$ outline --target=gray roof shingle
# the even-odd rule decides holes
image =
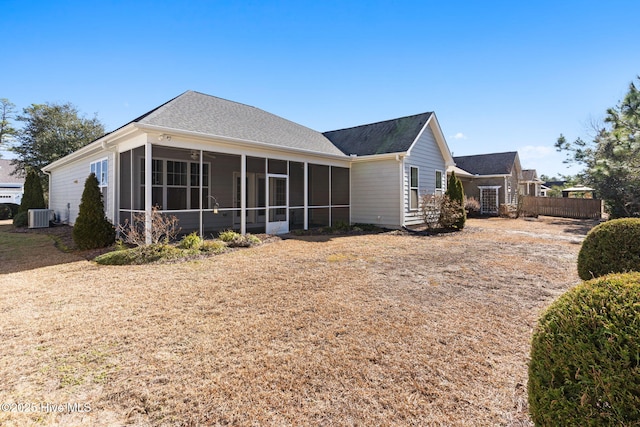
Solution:
[[[427,112],[421,114],[394,119],[345,129],[330,131],[323,134],[345,154],[349,155],[354,154],[361,156],[379,154],[407,152],[433,113]]]
[[[464,156],[457,156],[453,157],[456,166],[474,175],[507,175],[512,173],[512,169],[516,160],[517,152],[507,152],[476,155]]]
[[[18,175],[11,175],[15,169],[15,166],[11,164],[13,160],[5,159],[0,159],[0,183],[9,184],[24,184],[25,178]]]
[[[265,111],[254,107],[193,91],[188,91],[153,110],[137,118],[133,122],[164,127],[172,129],[189,131],[214,136],[219,136],[275,145],[289,148],[307,150],[334,155],[344,154],[324,136],[318,132]]]

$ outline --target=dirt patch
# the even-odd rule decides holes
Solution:
[[[91,412],[31,413],[0,412],[0,424],[119,425],[361,425],[529,426],[526,399],[526,368],[531,334],[539,312],[561,293],[578,282],[575,263],[580,241],[592,223],[541,218],[535,221],[472,218],[463,232],[426,237],[400,231],[371,235],[294,237],[202,260],[169,265],[110,267],[79,260],[0,275],[0,336],[4,345],[0,361],[0,402],[89,403]]]

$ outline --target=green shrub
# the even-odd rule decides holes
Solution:
[[[528,399],[531,416],[536,426],[623,426],[640,425],[640,273],[629,273],[601,277],[581,284],[567,292],[552,304],[541,317],[532,340],[529,368]]]
[[[605,222],[593,228],[583,242],[578,257],[578,273],[581,279],[585,280],[611,273],[634,271],[640,271],[640,218],[623,218]]]
[[[184,257],[184,251],[171,245],[159,243],[121,250],[106,253],[95,258],[94,261],[103,265],[130,265],[147,264],[156,262],[176,260]]]
[[[13,225],[16,227],[27,227],[28,225],[28,212],[19,212],[14,216],[13,221]]]
[[[179,248],[184,249],[200,249],[203,243],[203,239],[195,232],[183,237],[178,246]]]
[[[230,242],[236,239],[240,236],[242,235],[232,230],[225,230],[221,232],[220,232],[219,236],[217,237],[224,242]]]
[[[466,220],[465,198],[463,185],[459,178],[456,177],[455,172],[452,172],[450,176],[449,176],[446,194],[451,202],[453,202],[453,207],[457,212],[450,226],[446,227],[447,228],[462,230],[464,227]],[[441,223],[446,223],[447,225],[449,221],[441,219]]]
[[[28,212],[29,209],[42,209],[46,208],[43,192],[41,181],[39,175],[33,171],[29,171],[25,179],[24,188],[24,192],[19,209],[19,212]]]
[[[10,208],[10,207],[5,204],[0,204],[0,220],[4,220],[11,219],[12,217],[12,212]]]
[[[105,216],[103,200],[95,174],[91,173],[86,180],[79,208],[79,213],[73,228],[72,235],[74,241],[77,247],[81,249],[91,249],[109,246],[115,242],[115,231],[114,227]]]
[[[207,240],[203,242],[200,248],[200,251],[206,253],[218,254],[222,253],[227,250],[227,245],[223,242],[219,240]]]

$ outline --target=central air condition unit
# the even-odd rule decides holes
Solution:
[[[28,228],[45,228],[49,227],[49,225],[53,211],[49,209],[28,209]]]

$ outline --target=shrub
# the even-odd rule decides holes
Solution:
[[[46,208],[41,181],[39,175],[33,171],[29,171],[25,179],[24,188],[24,193],[20,205],[19,212],[28,212],[29,209],[42,209]]]
[[[640,218],[623,218],[602,223],[591,230],[583,242],[578,257],[578,273],[581,279],[585,280],[611,273],[615,273],[631,271],[640,271]]]
[[[466,221],[466,211],[464,205],[465,196],[462,183],[453,171],[449,177],[447,189],[445,193],[451,203],[452,203],[451,208],[458,211],[449,221],[449,217],[439,222],[449,224],[451,225],[444,227],[447,228],[461,230],[463,229]],[[446,216],[447,211],[444,211]]]
[[[552,304],[541,317],[532,340],[529,368],[528,397],[532,419],[537,426],[617,426],[640,425],[640,272],[600,277],[581,284],[567,292]]]
[[[235,236],[230,241],[226,242],[229,247],[250,247],[261,243],[260,239],[255,236],[248,234],[243,236],[235,232]]]
[[[232,230],[225,230],[221,232],[220,233],[218,237],[218,238],[224,242],[230,242],[237,238],[242,236],[240,234]]]
[[[200,251],[207,253],[219,254],[227,250],[227,245],[223,242],[219,240],[207,240],[203,242],[200,248]]]
[[[171,241],[175,240],[181,229],[178,225],[179,221],[175,215],[165,215],[161,214],[157,207],[153,207],[151,214],[151,244],[156,244],[161,243],[167,244]],[[145,227],[146,217],[146,213],[137,213],[132,216],[132,221],[125,220],[125,223],[117,226],[118,234],[122,236],[125,243],[137,246],[142,246],[147,245]]]
[[[12,212],[10,208],[5,204],[0,204],[0,220],[6,220],[12,218]]]
[[[13,225],[16,227],[24,227],[28,226],[28,212],[20,212],[14,216],[13,221]]]
[[[182,249],[200,249],[203,243],[203,239],[195,232],[192,233],[184,237],[179,244],[178,247]]]
[[[146,264],[163,261],[175,260],[184,257],[184,251],[171,245],[163,244],[151,244],[128,249],[115,251],[103,254],[95,258],[94,261],[103,265],[129,265]]]
[[[451,199],[446,195],[427,195],[422,196],[420,206],[423,220],[429,229],[442,228],[456,230],[464,211],[461,207],[460,203]]]
[[[464,206],[469,216],[476,216],[480,214],[481,207],[479,202],[477,198],[471,197],[465,197],[465,199]]]
[[[115,229],[105,216],[102,195],[99,188],[96,176],[92,172],[86,180],[79,208],[79,213],[72,231],[72,237],[77,247],[81,249],[91,249],[109,246],[115,242]]]

